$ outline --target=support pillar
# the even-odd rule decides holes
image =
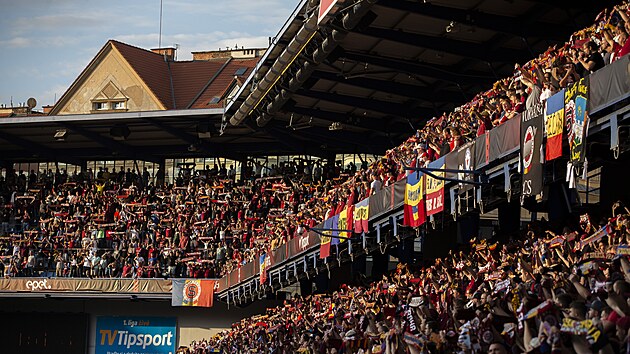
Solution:
[[[155,185],[161,186],[165,184],[166,163],[166,159],[160,157],[158,170],[155,173],[155,177],[154,175],[155,181]]]

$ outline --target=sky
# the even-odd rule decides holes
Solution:
[[[0,104],[17,106],[32,97],[37,99],[36,111],[44,105],[51,105],[56,102],[110,38],[146,49],[157,48],[159,43],[160,0],[1,0],[2,15],[0,21]],[[298,4],[300,0],[162,0],[162,47],[180,46],[177,52],[177,60],[192,60],[191,52],[238,46],[251,47],[267,47],[269,37],[275,36]]]

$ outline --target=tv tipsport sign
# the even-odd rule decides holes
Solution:
[[[100,316],[97,319],[95,343],[95,354],[175,354],[177,326],[176,318],[152,317],[122,317]]]

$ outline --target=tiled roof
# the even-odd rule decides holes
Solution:
[[[259,59],[233,59],[223,67],[228,59],[224,58],[206,61],[178,61],[166,62],[163,56],[150,51],[112,40],[112,44],[116,47],[140,77],[167,109],[208,108],[217,108],[222,107],[222,102],[211,105],[207,103],[215,96],[221,96],[233,80],[236,72],[240,68],[247,68],[241,76],[247,77]]]
[[[177,109],[186,109],[204,88],[208,82],[212,79],[225,63],[228,59],[217,59],[219,60],[202,61],[171,62],[170,67],[173,79],[173,88],[176,106]]]
[[[258,58],[253,59],[232,59],[215,79],[204,91],[198,99],[193,104],[191,108],[219,108],[223,107],[223,100],[213,104],[208,103],[215,97],[222,97],[233,81],[235,77],[235,74],[239,68],[246,68],[246,71],[242,75],[238,76],[239,79],[247,77],[251,72],[258,62]]]
[[[247,68],[241,77],[247,77],[259,59],[228,59],[222,58],[205,61],[166,61],[162,55],[157,53],[114,40],[110,40],[80,75],[62,97],[63,100],[73,88],[88,71],[89,66],[97,65],[97,58],[103,55],[108,45],[116,48],[140,78],[153,93],[166,109],[211,108],[218,108],[222,106],[222,101],[214,105],[207,104],[215,96],[221,96],[231,83],[237,70],[241,68]]]

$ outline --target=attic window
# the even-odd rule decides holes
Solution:
[[[212,98],[208,104],[216,104],[220,101],[221,97],[217,96],[216,96]]]
[[[120,111],[126,111],[128,107],[127,106],[128,99],[110,80],[100,92],[91,99],[92,107],[91,113],[105,112]]]
[[[235,73],[236,76],[242,76],[247,70],[247,68],[246,67],[242,67],[238,69],[237,69]]]
[[[93,110],[108,110],[109,108],[108,102],[93,102]]]

